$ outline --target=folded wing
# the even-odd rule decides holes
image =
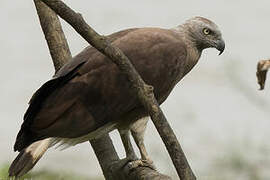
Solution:
[[[134,94],[126,76],[119,71],[118,67],[102,54],[90,46],[61,69],[52,80],[47,82],[37,91],[32,99],[24,118],[24,122],[18,134],[14,149],[19,151],[35,141],[50,137],[75,138],[85,135],[103,126],[107,123],[118,119],[122,116],[136,108],[141,106],[138,99]],[[111,35],[111,40],[113,44],[121,49],[129,58],[144,80],[155,88],[154,92],[156,97],[161,104],[167,97],[176,83],[183,77],[186,60],[186,51],[181,39],[177,39],[177,34],[169,30],[153,28],[146,28],[144,29],[135,29],[124,31]]]

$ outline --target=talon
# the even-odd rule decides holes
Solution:
[[[129,169],[133,169],[139,167],[148,167],[154,170],[156,170],[156,167],[154,165],[152,160],[148,161],[150,160],[135,160],[137,161],[132,161],[128,163],[128,167]]]
[[[147,159],[142,159],[142,161],[149,164],[153,164],[153,161],[149,158],[145,158]]]
[[[152,160],[150,159],[145,159],[147,160],[142,160],[142,163],[143,161],[145,165],[150,168],[154,170],[156,170],[157,169],[154,164]]]

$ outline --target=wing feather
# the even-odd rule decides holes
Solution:
[[[68,138],[74,138],[87,137],[88,134],[108,124],[120,119],[134,109],[141,107],[138,99],[133,93],[132,88],[125,75],[120,72],[117,66],[102,54],[93,48],[89,48],[84,51],[73,59],[71,63],[63,67],[56,76],[56,79],[48,82],[39,90],[31,102],[29,108],[26,113],[23,125],[18,135],[15,145],[15,150],[20,150],[31,143],[38,140],[49,137]],[[120,36],[114,36],[113,45],[117,46],[127,55],[146,83],[154,86],[154,92],[157,99],[161,103],[165,100],[178,80],[180,80],[184,74],[184,67],[186,63],[186,48],[183,43],[173,31],[154,28],[141,29],[120,32]],[[81,62],[82,64],[78,67]]]

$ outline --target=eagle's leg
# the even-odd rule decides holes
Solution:
[[[126,155],[126,159],[130,161],[130,160],[133,161],[137,159],[138,159],[135,153],[130,140],[130,131],[128,130],[121,130],[123,129],[119,130],[120,135],[125,149]]]
[[[130,165],[138,159],[135,153],[130,140],[130,133],[129,129],[126,129],[118,128],[119,133],[123,144],[125,149],[126,154],[126,158],[122,159],[119,161],[112,162],[111,169],[111,171],[118,171],[118,170],[123,168],[124,167],[128,167],[126,168],[131,169],[135,166]]]
[[[131,127],[131,132],[134,139],[138,148],[139,148],[141,156],[141,159],[139,160],[137,160],[131,163],[130,164],[131,167],[144,166],[145,166],[149,167],[153,169],[156,169],[146,150],[144,142],[144,136],[146,128],[147,123],[148,121],[148,117],[145,117],[135,122]]]
[[[148,120],[148,117],[144,117],[146,118],[143,118],[134,123],[131,127],[131,132],[133,137],[135,141],[137,146],[139,149],[141,155],[141,159],[150,163],[152,163],[152,161],[149,156],[146,150],[144,142],[144,136]]]
[[[120,165],[122,165],[128,163],[128,168],[132,169],[137,167],[140,166],[149,167],[155,170],[156,169],[154,165],[153,166],[153,162],[149,157],[144,144],[144,135],[146,128],[146,127],[148,120],[148,116],[144,118],[140,119],[133,123],[130,127],[130,131],[129,130],[129,129],[123,128],[125,129],[119,128],[118,130],[120,134],[125,150],[126,154],[126,158],[121,161]],[[136,155],[130,140],[130,132],[131,130],[131,132],[134,139],[138,148],[139,148],[141,156],[141,159],[138,159]]]

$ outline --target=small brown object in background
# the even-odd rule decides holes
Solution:
[[[262,60],[258,62],[257,67],[257,71],[256,75],[257,75],[258,84],[260,85],[260,89],[258,90],[263,90],[265,85],[265,83],[267,72],[270,67],[270,60]]]

